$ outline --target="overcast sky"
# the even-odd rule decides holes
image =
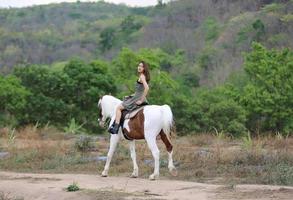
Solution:
[[[36,5],[53,3],[68,2],[75,2],[78,0],[0,0],[0,7],[22,7]],[[155,5],[157,4],[157,0],[104,0],[105,2],[120,3],[124,3],[130,6],[146,6]],[[99,0],[81,0],[79,1],[86,2],[95,2]]]

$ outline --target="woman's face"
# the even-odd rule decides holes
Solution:
[[[144,69],[143,67],[143,63],[139,63],[138,66],[137,70],[138,70],[139,73],[143,73]]]

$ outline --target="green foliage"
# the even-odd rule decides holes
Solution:
[[[23,86],[27,88],[30,92],[30,94],[27,98],[27,104],[25,108],[21,112],[22,117],[20,121],[21,124],[41,122],[43,125],[49,121],[56,123],[65,123],[69,109],[61,98],[54,99],[62,96],[62,91],[60,91],[61,86],[63,81],[63,77],[59,74],[50,72],[49,68],[33,65],[15,69],[14,73],[17,77],[21,79]]]
[[[283,44],[287,42],[287,40],[289,40],[287,35],[282,33],[278,33],[280,34],[272,35],[268,40],[269,44],[275,46],[277,46],[279,44]]]
[[[92,142],[92,138],[89,136],[82,135],[77,139],[76,139],[75,143],[75,147],[78,151],[85,152],[89,150],[94,146]]]
[[[115,42],[115,32],[116,32],[115,28],[111,27],[109,27],[105,28],[101,33],[100,36],[101,40],[100,38],[100,43],[102,47],[102,51],[104,51],[108,50],[114,46]]]
[[[80,189],[77,183],[75,182],[73,182],[73,183],[69,185],[66,189],[68,192],[74,192],[80,190]]]
[[[26,98],[29,93],[21,84],[19,79],[14,76],[8,76],[6,77],[0,76],[0,111],[2,112],[6,112],[15,113],[24,107],[26,103]]]
[[[214,48],[209,46],[207,47],[203,50],[199,56],[198,61],[198,63],[199,67],[200,67],[205,70],[212,69],[215,64],[214,61],[214,59],[212,58],[216,57],[217,53],[217,50]]]
[[[176,92],[176,95],[173,95],[172,98],[173,102],[172,106],[172,110],[174,115],[176,127],[177,134],[182,135],[187,135],[191,133],[196,132],[201,130],[201,127],[196,123],[195,122],[196,119],[201,118],[202,114],[199,110],[197,105],[192,104],[191,99],[187,96],[183,94],[179,91]]]
[[[242,137],[242,145],[245,150],[249,150],[253,147],[253,143],[250,132],[248,131],[247,130],[247,134],[243,136]]]
[[[236,42],[238,44],[240,44],[247,41],[250,43],[251,41],[255,41],[258,42],[262,40],[265,35],[265,25],[262,20],[258,19],[257,19],[247,26],[244,27],[238,32]]]
[[[148,18],[139,16],[129,15],[123,19],[119,25],[111,26],[107,25],[107,27],[101,31],[100,36],[100,43],[102,52],[104,52],[111,49],[112,48],[116,47],[121,47],[125,46],[125,44],[130,42],[134,39],[136,38],[136,34],[139,29],[148,21]]]
[[[188,73],[184,73],[182,76],[182,77],[184,81],[184,83],[183,84],[189,88],[199,87],[199,83],[200,79],[199,75],[195,73],[190,72]]]
[[[11,129],[9,129],[8,134],[8,144],[9,146],[14,144],[15,142],[16,136],[15,132],[15,128]]]
[[[69,122],[67,127],[64,128],[65,133],[74,134],[80,133],[81,129],[82,131],[82,126],[85,124],[82,124],[80,125],[76,123],[74,118],[72,118],[70,122]]]
[[[266,5],[261,9],[268,13],[269,12],[277,12],[283,8],[284,6],[284,5],[277,3],[274,3]]]
[[[287,14],[281,17],[281,21],[288,23],[293,21],[293,14]]]
[[[133,15],[130,15],[126,17],[122,22],[120,26],[122,32],[126,33],[124,34],[129,34],[140,29],[142,26],[143,25],[135,21],[135,19]]]
[[[77,56],[84,59],[94,59],[97,54],[96,50],[106,50],[116,44],[115,39],[111,38],[111,33],[104,34],[102,46],[99,39],[101,32],[109,27],[113,27],[115,31],[120,32],[119,26],[122,20],[128,16],[135,16],[135,25],[142,25],[144,20],[140,20],[142,17],[149,21],[147,14],[150,8],[131,8],[124,5],[119,5],[103,2],[89,3],[82,2],[78,3],[54,4],[37,6],[33,7],[16,9],[0,9],[0,20],[1,24],[0,37],[0,44],[1,48],[0,63],[1,69],[4,65],[11,69],[15,64],[28,63],[41,64],[49,64],[53,62],[69,60],[73,56]],[[121,44],[127,44],[125,40],[122,40]]]
[[[168,54],[165,53],[159,49],[140,49],[138,53],[135,53],[129,49],[124,48],[120,53],[113,63],[112,68],[112,72],[115,76],[120,87],[120,96],[123,96],[131,94],[134,92],[134,84],[137,78],[137,66],[140,61],[143,60],[149,64],[150,71],[151,75],[150,88],[148,99],[150,103],[155,104],[172,103],[172,96],[169,95],[178,87],[178,83],[170,77],[168,73],[160,69],[162,64],[166,65],[166,59],[168,58]]]
[[[209,17],[202,23],[202,27],[205,35],[205,40],[208,41],[214,40],[218,38],[220,31],[220,26],[217,21],[214,17]]]
[[[279,164],[273,167],[274,168],[276,169],[275,173],[272,173],[270,178],[271,180],[274,184],[283,185],[287,185],[291,186],[293,183],[293,169],[292,164],[288,163],[279,163]]]
[[[173,102],[172,106],[175,107],[174,112],[176,125],[181,134],[187,134],[193,132],[210,132],[214,130],[219,133],[232,136],[238,136],[243,134],[246,130],[245,124],[246,122],[246,113],[243,107],[238,103],[234,100],[235,96],[239,97],[238,92],[232,91],[230,86],[229,85],[225,86],[212,89],[206,89],[202,88],[197,90],[196,91],[195,95],[190,94],[185,96],[179,89],[176,93],[176,96],[172,97]]]
[[[265,32],[265,26],[263,22],[259,19],[258,19],[254,22],[253,22],[252,26],[256,33],[255,32],[254,40],[256,41],[260,41],[263,36],[264,36]]]
[[[240,44],[248,40],[249,38],[249,32],[250,34],[253,30],[252,26],[246,26],[242,28],[241,29],[237,34],[236,43],[239,44]]]
[[[27,100],[28,95],[30,95],[29,91],[24,87],[21,84],[19,79],[14,76],[10,76],[4,77],[0,75],[0,127],[5,126],[15,126],[17,123],[16,119],[20,117],[20,111],[26,106]]]
[[[219,131],[223,131],[227,133],[235,136],[240,135],[246,130],[245,126],[246,118],[246,113],[244,109],[237,103],[233,99],[229,94],[229,88],[224,87],[220,87],[212,90],[207,90],[209,89],[203,90],[198,92],[194,104],[198,104],[198,110],[195,111],[201,113],[201,117],[195,120],[200,125],[201,129],[207,131],[211,131],[214,127]]]
[[[215,133],[215,135],[218,140],[222,140],[225,139],[225,135],[224,131],[220,131],[220,132],[215,128],[214,127]]]
[[[244,89],[244,94],[241,99],[242,103],[249,112],[250,127],[256,130],[264,130],[262,131],[272,130],[284,132],[292,132],[293,128],[293,122],[292,118],[293,110],[292,111],[293,103],[293,61],[293,54],[291,50],[285,49],[279,51],[275,50],[269,50],[257,43],[253,43],[253,52],[246,54],[245,65],[245,70],[251,80]]]
[[[115,93],[116,89],[115,82],[109,73],[107,63],[97,60],[93,61],[88,64],[78,60],[73,60],[66,64],[62,71],[51,70],[47,67],[35,66],[27,66],[23,68],[17,68],[14,73],[21,79],[24,86],[31,91],[31,95],[28,98],[27,105],[23,110],[21,123],[36,123],[38,120],[41,124],[45,124],[49,121],[55,124],[63,127],[73,118],[75,118],[74,124],[84,124],[84,128],[91,132],[99,130],[98,125],[96,122],[97,116],[96,105],[100,96],[110,92]]]

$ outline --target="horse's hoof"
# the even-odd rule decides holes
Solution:
[[[131,173],[130,178],[138,178],[138,175],[134,174],[132,174]]]
[[[149,180],[156,180],[158,177],[158,175],[153,174],[149,176]]]
[[[105,172],[102,172],[101,177],[107,177],[109,175]]]
[[[169,170],[170,174],[173,176],[177,176],[178,174],[177,169],[175,168],[173,168]]]

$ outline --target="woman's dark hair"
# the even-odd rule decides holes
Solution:
[[[140,62],[138,62],[143,64],[144,72],[143,72],[145,76],[147,82],[151,81],[150,80],[150,78],[149,67],[147,63],[143,61]]]

